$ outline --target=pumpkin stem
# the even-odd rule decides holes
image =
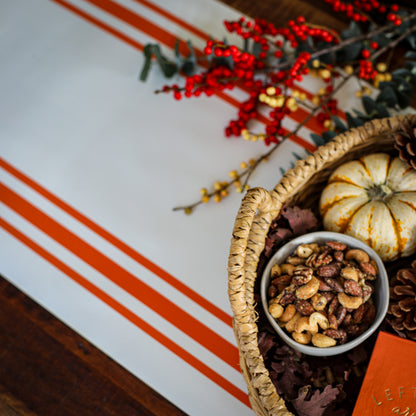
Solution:
[[[393,191],[388,185],[384,184],[377,184],[367,189],[367,194],[370,200],[380,200],[384,201],[388,199],[388,198],[393,192]]]

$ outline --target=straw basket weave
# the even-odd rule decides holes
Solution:
[[[233,313],[233,324],[240,355],[240,365],[247,384],[251,406],[257,415],[286,416],[293,415],[287,409],[284,401],[277,393],[266,368],[258,347],[258,331],[254,297],[254,284],[257,277],[256,272],[260,255],[263,250],[267,234],[272,221],[278,215],[283,204],[296,205],[303,208],[310,208],[319,216],[318,205],[320,194],[333,170],[348,160],[356,159],[366,154],[380,151],[398,155],[393,146],[392,133],[398,131],[401,124],[416,126],[416,114],[375,120],[367,123],[361,127],[352,129],[339,135],[305,159],[297,161],[294,168],[288,171],[274,189],[270,191],[260,188],[255,188],[248,191],[243,200],[235,221],[229,256],[228,277],[228,291]]]

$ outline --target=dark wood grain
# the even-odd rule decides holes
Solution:
[[[261,18],[269,20],[278,26],[282,26],[286,27],[288,21],[295,18],[300,15],[304,16],[307,20],[319,25],[324,25],[328,27],[334,27],[340,29],[347,26],[347,21],[345,17],[340,14],[334,14],[330,7],[322,0],[264,0],[260,1],[244,0],[222,0],[222,2],[240,11],[245,14],[254,18]]]
[[[186,415],[160,395],[123,368],[14,287],[5,278],[0,278],[0,415],[77,416],[99,415],[104,416],[133,416],[137,415],[154,416],[181,416]]]

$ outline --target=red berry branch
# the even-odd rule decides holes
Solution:
[[[351,21],[350,28],[342,32],[318,26],[306,21],[302,15],[288,22],[286,27],[278,27],[263,19],[250,20],[243,17],[236,21],[224,21],[227,31],[242,38],[243,46],[229,45],[224,41],[208,40],[203,51],[203,58],[198,60],[192,48],[189,56],[183,58],[183,67],[161,56],[159,49],[153,52],[164,74],[182,73],[186,76],[183,85],[166,85],[156,93],[172,93],[177,100],[205,95],[209,96],[239,87],[248,94],[247,99],[240,104],[236,118],[230,121],[225,128],[225,137],[240,137],[248,141],[264,141],[269,150],[257,157],[241,163],[239,169],[229,171],[229,179],[215,182],[211,190],[202,187],[200,199],[194,203],[174,208],[190,213],[199,205],[213,200],[218,202],[228,195],[232,186],[239,192],[249,188],[248,181],[256,168],[276,151],[282,141],[294,136],[314,117],[322,127],[322,136],[314,134],[312,139],[318,146],[332,139],[337,133],[364,123],[368,119],[389,115],[389,109],[405,108],[416,84],[416,54],[399,72],[390,70],[391,63],[385,61],[386,55],[401,43],[407,41],[407,49],[416,49],[416,10],[402,10],[398,5],[383,3],[376,0],[358,0],[350,2],[335,0],[324,0],[336,12],[345,14]],[[338,105],[335,95],[353,77],[359,81],[359,88],[356,92],[357,97],[362,98],[365,113],[354,109],[347,110],[347,125],[340,120]],[[298,85],[307,76],[319,77],[324,83],[309,99]],[[285,119],[297,111],[306,112],[302,122],[291,131],[284,129]],[[264,131],[254,133],[251,129],[253,120],[262,118],[264,109],[269,109]],[[150,66],[151,53],[149,53],[140,79],[145,79]],[[379,94],[376,100],[369,97],[374,88],[379,88]]]

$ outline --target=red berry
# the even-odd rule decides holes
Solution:
[[[361,52],[362,57],[366,59],[368,59],[370,56],[370,51],[366,49],[363,49]]]
[[[396,15],[393,13],[388,13],[387,16],[387,20],[392,22],[396,20]]]

